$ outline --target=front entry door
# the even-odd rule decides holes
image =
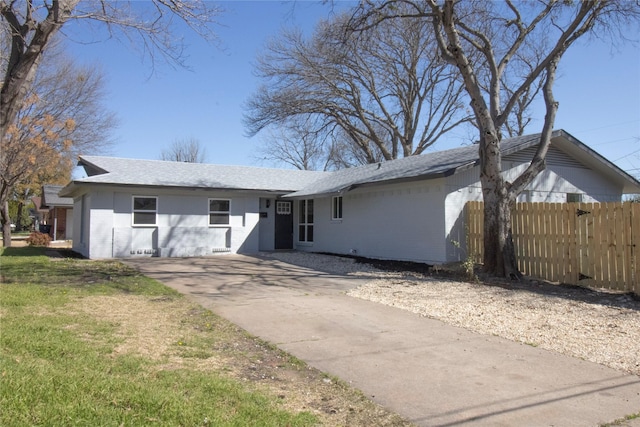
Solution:
[[[284,249],[293,249],[293,201],[283,201],[277,200],[276,203],[275,228],[275,250]]]

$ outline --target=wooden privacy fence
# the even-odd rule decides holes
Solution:
[[[640,203],[517,203],[512,213],[512,231],[518,266],[523,274],[555,282],[630,292],[640,295]],[[466,207],[466,223],[468,236],[467,247],[476,262],[482,262],[483,248],[483,202],[469,202]]]

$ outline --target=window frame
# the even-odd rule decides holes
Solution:
[[[298,224],[298,243],[305,243],[309,244],[314,242],[314,199],[305,199],[299,200],[298,209],[299,207]]]
[[[584,194],[582,193],[566,193],[566,202],[569,203],[583,203],[584,199]],[[578,200],[568,200],[571,198],[575,198]]]
[[[331,217],[332,221],[341,221],[343,218],[343,197],[341,196],[334,196],[332,197],[331,208]]]
[[[276,200],[276,214],[279,215],[291,215],[292,213],[292,203],[291,203],[287,201]]]
[[[209,227],[226,227],[230,226],[231,220],[231,208],[232,200],[223,198],[208,198],[207,206],[208,210],[208,223]],[[218,201],[227,202],[228,210],[211,210],[211,201]],[[212,214],[215,215],[220,215],[224,214],[228,218],[226,223],[211,223]]]
[[[158,196],[132,195],[132,226],[137,227],[153,227],[157,226],[158,218]],[[154,199],[155,209],[136,209],[136,199]],[[154,218],[153,223],[136,223],[136,214],[149,214],[153,212]]]

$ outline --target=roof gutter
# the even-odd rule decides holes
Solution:
[[[165,185],[148,185],[132,184],[110,183],[72,181],[59,192],[60,197],[73,197],[81,187],[92,187],[94,186],[120,188],[125,189],[140,188],[153,190],[158,189],[169,190],[192,191],[213,191],[228,192],[251,193],[265,193],[276,196],[286,195],[292,192],[291,190],[274,190],[262,189],[240,188],[210,187],[169,186]]]

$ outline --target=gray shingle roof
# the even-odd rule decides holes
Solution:
[[[299,198],[342,193],[356,187],[384,182],[396,182],[443,177],[477,165],[479,161],[477,144],[452,149],[330,172],[275,169],[241,166],[233,166],[87,156],[81,157],[79,164],[84,166],[90,176],[73,182],[62,190],[62,195],[72,195],[75,187],[79,185],[94,184],[131,185],[266,191],[280,193],[288,197]],[[640,189],[639,182],[564,131],[558,130],[553,133],[553,141],[571,152],[570,156],[578,156],[580,161],[597,168],[611,178],[620,181],[627,193]],[[501,149],[504,156],[538,145],[540,134],[533,134],[502,140]]]
[[[314,182],[301,190],[290,194],[285,197],[305,197],[313,195],[339,193],[362,185],[393,181],[404,181],[416,179],[430,179],[450,175],[462,169],[474,166],[478,161],[478,145],[471,145],[458,148],[423,154],[380,163],[367,165],[341,170]],[[501,147],[503,152],[510,152],[517,151],[538,142],[539,134],[503,140]]]
[[[129,159],[93,156],[81,156],[80,163],[90,176],[73,182],[77,184],[103,184],[155,186],[269,191],[287,193],[287,197],[302,197],[326,194],[335,194],[362,185],[382,182],[432,178],[449,175],[463,168],[473,166],[478,160],[478,146],[472,145],[453,149],[423,154],[380,163],[360,166],[332,172],[325,172],[275,169],[241,166],[235,166]],[[502,144],[503,151],[512,151],[520,146],[535,144],[539,134],[505,140]]]
[[[132,159],[92,156],[81,156],[79,164],[84,166],[91,176],[74,181],[78,184],[87,183],[125,185],[181,187],[198,188],[252,190],[289,192],[298,190],[322,176],[323,172],[311,171],[289,170],[242,166],[235,166]]]
[[[334,172],[330,175],[318,180],[299,191],[288,195],[287,197],[302,197],[312,195],[339,193],[361,185],[377,183],[385,181],[406,180],[417,178],[426,178],[440,176],[467,164],[474,164],[473,153],[477,153],[477,147],[470,146],[417,156],[413,156],[395,160],[345,169]]]
[[[42,190],[41,207],[51,208],[54,207],[73,207],[73,199],[68,197],[60,197],[58,194],[63,187],[64,186],[58,185],[43,185]]]

